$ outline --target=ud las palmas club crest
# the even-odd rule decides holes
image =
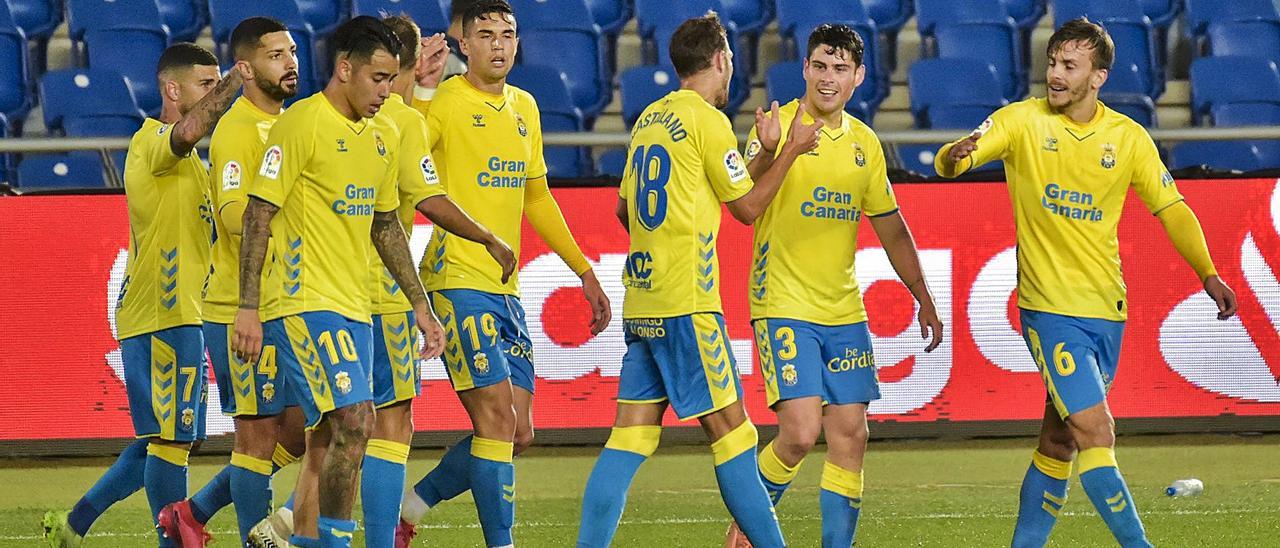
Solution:
[[[1116,163],[1116,148],[1114,144],[1110,143],[1106,143],[1101,146],[1103,151],[1101,159],[1101,166],[1106,169],[1110,169],[1114,167]]]
[[[518,114],[514,117],[516,118],[517,128],[518,132],[521,137],[527,137],[528,134],[527,127],[522,117]]]
[[[785,384],[789,386],[795,385],[798,379],[798,375],[796,369],[793,364],[788,363],[783,366],[781,373],[782,378]]]
[[[866,158],[864,152],[862,148],[859,144],[855,142],[853,146],[855,153],[855,162],[858,167],[865,167],[866,163]]]

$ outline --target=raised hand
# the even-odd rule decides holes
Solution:
[[[755,125],[757,138],[760,142],[763,151],[771,154],[775,152],[781,139],[781,131],[779,111],[779,103],[774,100],[771,104],[769,113],[758,107],[755,114],[756,121]]]
[[[449,51],[449,48],[443,33],[438,33],[422,39],[417,63],[415,67],[415,79],[418,85],[424,88],[433,89],[437,87],[442,79]]]
[[[797,156],[811,151],[817,148],[819,140],[820,131],[824,125],[822,121],[815,119],[813,124],[804,124],[803,119],[807,111],[803,103],[800,103],[796,114],[791,124],[787,141],[784,146],[791,148]]]
[[[981,138],[982,134],[976,131],[966,138],[954,144],[948,151],[948,158],[953,164],[962,160],[970,156],[977,148],[977,141]]]

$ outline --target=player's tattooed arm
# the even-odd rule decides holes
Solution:
[[[263,330],[259,313],[261,275],[270,238],[270,222],[280,207],[251,195],[242,220],[243,225],[240,261],[240,298],[239,309],[233,325],[232,348],[239,358],[247,363],[256,361],[261,351],[263,340]]]
[[[198,102],[174,126],[170,134],[170,147],[174,154],[180,157],[186,157],[201,139],[210,133],[216,124],[234,100],[244,80],[242,71],[247,70],[238,63],[220,82]]]
[[[370,234],[375,248],[389,272],[414,306],[426,305],[427,301],[425,291],[417,275],[406,236],[395,211],[375,212]]]

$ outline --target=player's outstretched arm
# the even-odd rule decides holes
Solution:
[[[482,244],[503,270],[502,283],[507,283],[517,267],[515,253],[509,245],[471,217],[446,195],[438,195],[423,200],[417,204],[416,209],[429,219],[434,224],[450,233],[471,241]]]
[[[240,300],[238,313],[234,321],[232,346],[238,357],[245,362],[256,361],[261,350],[263,341],[262,326],[259,314],[261,275],[271,234],[270,222],[279,210],[278,206],[256,197],[250,197],[241,222],[243,226],[240,257]]]
[[[1201,225],[1191,208],[1182,200],[1159,211],[1157,215],[1175,248],[1194,270],[1201,281],[1206,292],[1215,302],[1219,310],[1218,319],[1224,320],[1234,316],[1238,308],[1235,294],[1219,277],[1211,257]]]
[[[931,352],[939,346],[943,338],[943,325],[939,318],[934,301],[923,274],[916,246],[907,224],[899,212],[870,218],[871,223],[888,256],[891,264],[900,278],[920,304],[918,319],[921,329],[922,339],[931,339],[924,351]]]
[[[935,170],[941,177],[956,177],[972,168],[974,164],[973,154],[978,149],[978,140],[982,137],[981,133],[975,131],[967,137],[959,141],[945,145],[939,150],[935,157]]]
[[[401,226],[396,212],[392,210],[383,212],[375,211],[370,234],[374,247],[388,271],[404,293],[413,307],[416,323],[425,336],[425,344],[422,354],[422,359],[430,359],[440,355],[444,347],[444,332],[432,311],[424,289],[415,269],[406,234]]]
[[[422,38],[418,61],[415,66],[415,75],[416,85],[413,90],[414,96],[413,107],[425,116],[428,112],[437,87],[442,79],[449,53],[449,49],[443,33],[439,33]]]
[[[527,181],[524,208],[526,217],[535,231],[548,245],[581,279],[584,294],[592,310],[591,330],[594,335],[603,331],[611,321],[611,308],[609,300],[585,256],[574,239],[560,210],[549,189],[546,176]]]
[[[731,214],[739,221],[747,225],[753,224],[764,212],[779,190],[787,172],[796,159],[817,147],[819,133],[823,125],[822,120],[816,120],[810,125],[803,124],[803,119],[806,109],[802,102],[791,124],[788,137],[777,157],[759,179],[755,179],[755,184],[747,194],[726,204]]]
[[[237,63],[219,83],[199,101],[174,126],[170,134],[170,147],[174,154],[180,157],[185,157],[203,137],[209,134],[234,100],[244,81],[244,73],[248,70],[246,62],[241,61]]]

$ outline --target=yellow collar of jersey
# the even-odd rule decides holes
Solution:
[[[1085,129],[1089,128],[1101,120],[1105,114],[1106,107],[1101,101],[1097,101],[1097,104],[1094,115],[1087,123],[1081,123],[1074,120],[1059,110],[1057,114],[1065,123],[1076,128]],[[1048,103],[1046,98],[1046,100],[1046,106]]]
[[[325,106],[327,111],[331,113],[335,118],[343,122],[352,130],[358,134],[362,132],[368,126],[369,118],[361,117],[360,121],[353,121],[348,118],[339,111],[322,91],[316,94],[320,96],[319,98]]]
[[[475,86],[464,74],[461,79],[463,83],[469,91],[486,101],[505,101],[506,97],[507,85],[504,81],[502,94],[495,94],[484,91]]]
[[[275,121],[278,117],[280,113],[273,114],[266,112],[260,108],[245,96],[241,95],[236,101],[237,104],[242,104],[247,111],[256,117],[261,119]]]

